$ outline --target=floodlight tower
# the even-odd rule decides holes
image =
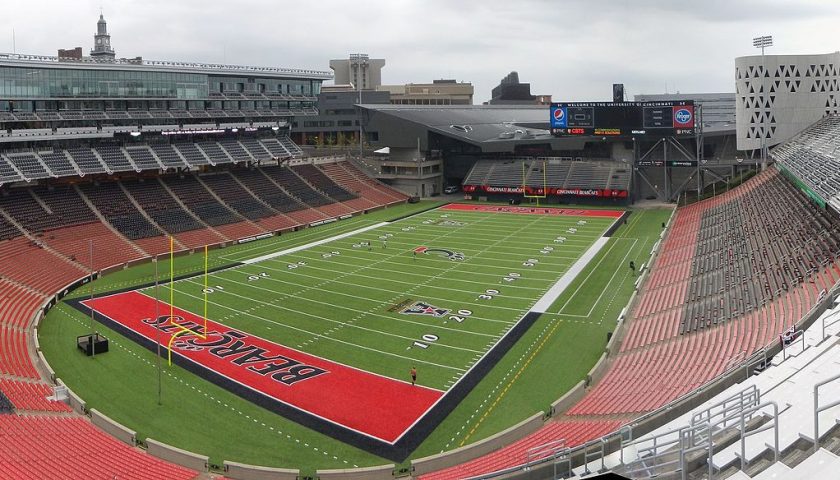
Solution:
[[[761,49],[762,63],[762,77],[761,81],[762,89],[762,101],[767,94],[765,79],[767,76],[764,51],[766,47],[770,47],[773,46],[773,39],[771,35],[756,37],[753,40],[753,46]],[[766,168],[767,151],[767,138],[768,128],[767,124],[768,118],[768,112],[764,111],[765,106],[765,102],[761,101],[762,117],[761,155],[762,169]]]

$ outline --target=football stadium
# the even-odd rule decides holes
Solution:
[[[735,94],[662,94],[626,99],[623,84],[614,85],[611,101],[539,103],[511,73],[495,90],[490,105],[400,99],[398,89],[370,91],[339,85],[340,69],[326,70],[116,58],[104,15],[99,15],[93,51],[60,50],[57,56],[0,53],[0,478],[187,479],[323,479],[608,478],[835,478],[840,464],[840,186],[840,55],[764,55],[772,37],[755,38],[763,53],[734,59]],[[355,76],[378,62],[356,53],[347,64]]]

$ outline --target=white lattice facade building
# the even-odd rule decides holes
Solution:
[[[736,89],[736,129],[738,150],[760,150],[763,137],[767,139],[767,146],[771,147],[784,142],[826,115],[840,112],[840,51],[831,54],[809,55],[773,55],[740,57],[735,59]]]

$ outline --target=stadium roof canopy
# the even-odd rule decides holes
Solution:
[[[415,106],[380,104],[364,104],[360,107],[366,110],[368,129],[380,132],[380,144],[396,147],[416,148],[418,140],[422,143],[426,142],[427,133],[432,132],[477,146],[484,152],[498,152],[513,151],[516,145],[551,143],[556,149],[580,149],[587,140],[592,142],[593,138],[558,138],[550,136],[549,125],[549,108],[545,106],[476,105],[472,106]]]

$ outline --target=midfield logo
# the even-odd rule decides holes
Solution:
[[[461,261],[465,260],[465,255],[461,252],[456,252],[451,250],[445,249],[435,248],[431,248],[424,246],[419,246],[414,249],[414,254],[420,253],[428,255],[438,255],[447,258],[452,261]]]
[[[409,306],[401,311],[400,313],[408,315],[427,315],[437,317],[445,316],[450,310],[433,306],[425,302],[418,301]]]

